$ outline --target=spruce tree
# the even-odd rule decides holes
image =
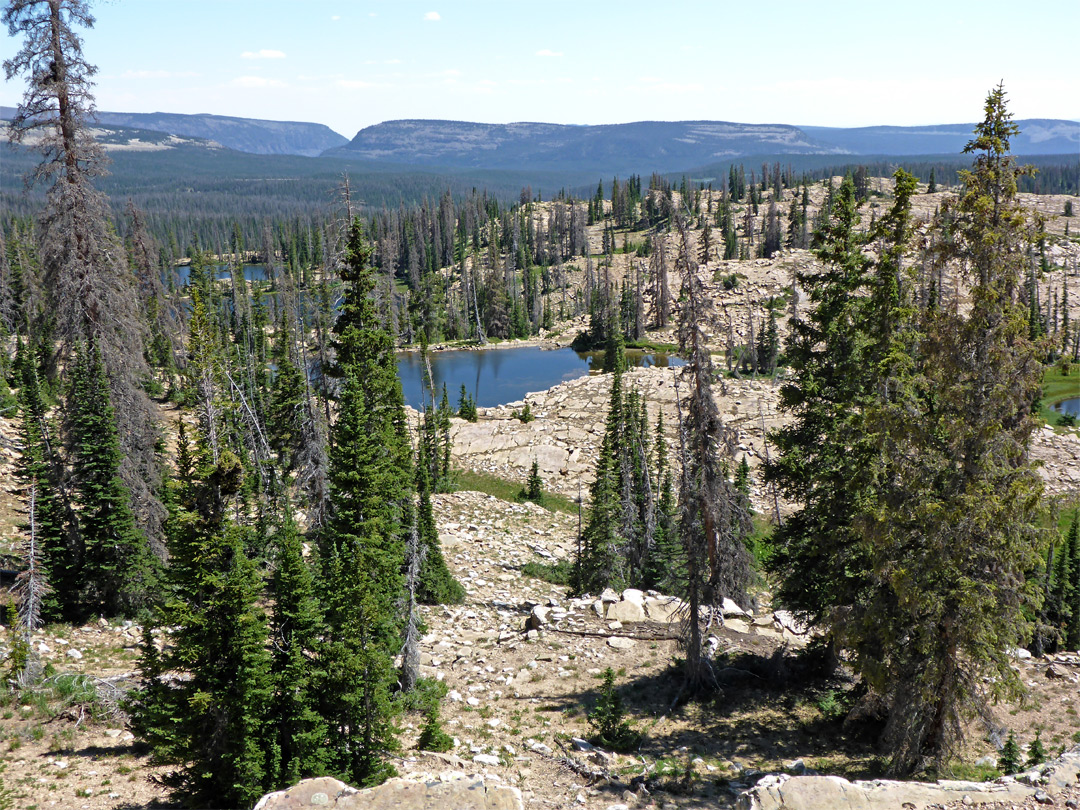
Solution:
[[[266,420],[269,444],[278,454],[282,468],[288,472],[295,465],[302,434],[302,421],[306,399],[306,389],[303,374],[294,361],[292,355],[293,338],[286,310],[283,308],[271,357],[276,370],[271,388]]]
[[[237,493],[239,480],[233,469],[206,467],[207,477],[188,486],[177,482],[168,527],[170,562],[165,584],[167,594],[159,617],[161,625],[175,628],[163,653],[158,651],[150,627],[146,627],[140,666],[144,684],[130,702],[134,732],[151,746],[155,761],[178,767],[161,778],[175,798],[190,807],[251,806],[265,791],[278,786],[279,743],[268,719],[273,686],[265,616],[257,601],[261,595],[261,578],[255,565],[245,556],[246,530],[225,518],[223,505]],[[165,674],[183,672],[187,677],[165,681]]]
[[[863,254],[864,236],[858,231],[859,217],[852,178],[847,175],[840,186],[830,210],[823,208],[826,219],[815,235],[824,269],[821,273],[800,273],[799,281],[814,305],[805,318],[794,320],[785,353],[792,373],[780,389],[780,408],[795,418],[770,436],[780,454],[765,470],[765,482],[774,484],[800,508],[773,532],[774,553],[767,564],[779,576],[778,601],[814,623],[825,622],[837,607],[853,604],[867,587],[868,565],[852,526],[858,499],[849,484],[859,461],[851,452],[849,423],[869,395],[865,361],[867,346],[863,312],[867,305],[864,292],[869,283],[868,260]]]
[[[105,370],[96,346],[80,345],[76,352],[67,403],[72,463],[73,496],[78,508],[78,528],[84,555],[80,572],[84,596],[81,613],[83,617],[95,614],[132,616],[150,600],[155,586],[157,563],[144,536],[136,529],[130,495],[119,474],[121,454]]]
[[[644,563],[641,584],[642,589],[654,589],[669,595],[683,595],[685,591],[685,555],[677,531],[677,508],[673,488],[673,477],[668,463],[667,442],[663,429],[663,417],[660,413],[657,421],[655,442],[657,459],[655,480],[658,493],[656,505],[655,526],[652,545],[648,556]]]
[[[1029,234],[1017,196],[1018,169],[1008,150],[1017,129],[1005,107],[1004,89],[997,87],[987,97],[985,117],[965,151],[977,153],[972,170],[960,173],[964,188],[951,221],[951,254],[970,287],[970,309],[961,310],[955,302],[920,315],[922,325],[874,330],[892,335],[897,350],[880,356],[881,339],[874,340],[878,382],[889,382],[876,397],[861,434],[873,438],[874,459],[869,478],[854,474],[851,493],[862,501],[854,522],[872,579],[848,629],[857,649],[856,668],[888,699],[889,715],[885,736],[894,773],[909,773],[930,766],[941,769],[963,742],[965,719],[986,712],[990,701],[1017,695],[1023,688],[1007,652],[1024,640],[1034,590],[1024,573],[1037,569],[1042,532],[1037,526],[1042,485],[1027,455],[1035,420],[1032,408],[1041,380],[1040,348],[1028,339],[1026,311],[1018,296],[1027,262]],[[905,324],[903,298],[888,320]]]
[[[1014,732],[1010,730],[1008,737],[1001,750],[997,767],[1003,774],[1008,775],[1015,773],[1020,769],[1021,763],[1021,753],[1019,745],[1016,740]]]
[[[327,726],[315,707],[316,688],[324,674],[318,655],[322,621],[320,606],[316,598],[313,574],[302,554],[301,541],[287,505],[275,538],[277,564],[272,581],[273,608],[270,622],[273,692],[268,712],[268,721],[273,729],[278,760],[279,786],[285,787],[302,779],[325,774],[327,759]]]
[[[684,625],[686,629],[686,683],[691,691],[715,685],[715,677],[702,645],[701,623],[704,606],[720,604],[725,597],[746,605],[751,572],[749,554],[743,540],[750,530],[750,516],[742,507],[737,491],[727,478],[721,453],[730,453],[734,440],[730,429],[723,421],[712,393],[714,371],[704,332],[713,314],[691,253],[685,224],[680,222],[680,262],[684,275],[678,336],[680,349],[688,364],[689,389],[685,415],[680,418],[679,532],[686,559],[686,590],[688,609]]]
[[[327,671],[320,689],[320,711],[330,727],[330,768],[351,784],[366,785],[379,782],[393,771],[382,755],[396,746],[392,726],[393,706],[389,695],[397,680],[392,659],[400,649],[403,625],[405,545],[412,526],[413,469],[400,381],[397,376],[393,340],[377,315],[373,301],[374,281],[367,263],[370,254],[359,219],[354,219],[350,228],[342,277],[347,286],[335,332],[338,367],[344,379],[338,418],[332,428],[329,483],[331,516],[320,534],[321,578],[327,627],[320,657]]]
[[[1060,583],[1061,610],[1063,643],[1067,650],[1080,650],[1080,510],[1074,510],[1073,519],[1061,545],[1061,556],[1069,560],[1069,567],[1063,565]]]
[[[446,564],[439,540],[432,504],[429,480],[427,476],[427,465],[421,460],[417,467],[417,485],[418,495],[417,526],[419,543],[422,550],[416,586],[415,599],[422,604],[456,604],[464,601],[465,593],[464,589],[451,574]]]
[[[590,488],[590,508],[573,566],[572,586],[577,593],[598,593],[608,587],[619,589],[626,587],[624,561],[620,552],[623,542],[619,531],[622,513],[620,494],[620,462],[618,455],[622,430],[623,404],[621,367],[616,363],[613,373],[605,431],[597,463],[595,476]]]
[[[26,362],[21,369],[21,384],[19,392],[21,454],[16,469],[16,474],[26,492],[34,491],[36,541],[45,575],[51,587],[43,596],[41,615],[45,621],[75,620],[81,613],[79,594],[82,583],[81,570],[83,559],[82,546],[68,530],[59,475],[60,462],[53,446],[55,431],[46,418],[46,409],[42,400],[35,364]]]
[[[541,503],[543,499],[543,486],[541,477],[539,471],[538,461],[534,460],[529,473],[523,493],[525,499],[537,503]]]

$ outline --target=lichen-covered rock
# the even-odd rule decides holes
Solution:
[[[1025,784],[1009,776],[989,783],[942,780],[935,783],[926,783],[880,780],[851,782],[838,776],[792,776],[777,774],[766,776],[753,788],[741,794],[737,801],[738,810],[895,810],[899,808],[919,810],[961,801],[965,804],[1022,802],[1043,790],[1051,797],[1064,789],[1080,784],[1080,746],[1037,769],[1032,784]]]
[[[302,781],[290,789],[266,795],[255,805],[255,810],[392,810],[524,810],[520,791],[509,786],[488,784],[481,778],[468,778],[445,782],[419,782],[403,779],[392,779],[377,787],[359,791],[333,778],[322,777]]]

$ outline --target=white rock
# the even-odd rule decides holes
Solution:
[[[622,593],[622,600],[627,601],[634,602],[640,605],[644,606],[644,594],[641,590],[630,588],[624,590]]]
[[[66,655],[70,658],[74,660],[81,660],[83,657],[82,653],[76,649],[72,648],[67,650]]]
[[[642,603],[633,601],[622,601],[607,605],[606,618],[610,621],[616,621],[624,623],[629,622],[638,622],[645,621],[646,617],[644,607]]]
[[[495,755],[481,754],[477,754],[472,757],[472,761],[478,764],[493,766],[497,766],[500,764],[500,760]]]
[[[748,623],[740,619],[729,618],[724,620],[724,625],[726,628],[738,633],[747,634],[751,631]]]
[[[739,606],[732,600],[729,598],[725,597],[723,601],[721,610],[724,617],[749,617],[750,614]]]
[[[608,646],[617,649],[625,650],[630,649],[636,645],[636,641],[633,639],[623,637],[615,636],[607,639]]]

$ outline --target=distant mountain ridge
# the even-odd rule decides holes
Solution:
[[[579,126],[526,122],[495,124],[441,120],[407,119],[380,123],[360,130],[350,143],[329,151],[333,154],[348,154],[376,161],[387,160],[402,164],[470,169],[591,170],[603,173],[672,172],[732,159],[768,155],[864,155],[887,156],[959,153],[972,136],[975,124],[955,124],[915,127],[828,128],[774,124],[747,124],[719,121],[643,122]],[[1022,133],[1012,142],[1014,153],[1033,155],[1080,153],[1080,123],[1053,119],[1018,120]]]
[[[567,125],[527,122],[492,124],[458,121],[409,119],[381,123],[360,130],[350,143],[332,151],[372,159],[417,165],[465,168],[560,170],[593,170],[623,172],[676,171],[697,164],[750,154],[818,154],[843,151],[813,139],[797,127],[779,124],[745,124],[718,121],[644,122],[607,125]]]
[[[243,152],[268,155],[277,154],[315,157],[327,150],[347,143],[348,139],[322,124],[306,122],[277,121],[205,114],[143,113],[130,113],[98,111],[96,118],[97,124],[160,132],[172,135],[213,141],[226,147]],[[1,107],[0,118],[9,119],[15,113],[12,107]]]
[[[855,154],[907,155],[952,153],[961,151],[972,138],[975,124],[945,124],[909,127],[885,126],[841,128],[802,126],[802,130],[816,140]],[[1014,154],[1031,155],[1058,154],[1080,154],[1080,122],[1056,119],[1023,119],[1015,122],[1020,128],[1020,134],[1012,140],[1011,147]]]
[[[383,122],[360,130],[351,141],[322,124],[254,119],[204,114],[98,112],[96,122],[110,152],[124,149],[221,148],[257,155],[322,157],[362,161],[371,166],[459,172],[497,171],[566,177],[685,172],[735,161],[782,160],[784,156],[890,157],[958,154],[972,137],[975,124],[946,124],[909,127],[887,126],[844,128],[708,121],[649,121],[604,125],[569,125],[533,122],[498,124],[446,120],[408,119]],[[1056,119],[1027,119],[1017,121],[1022,133],[1012,140],[1012,150],[1019,155],[1080,155],[1080,122]],[[15,109],[0,106],[0,118],[11,118]],[[163,133],[174,140],[161,139],[150,133]]]

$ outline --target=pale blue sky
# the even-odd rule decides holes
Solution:
[[[96,92],[99,109],[128,112],[208,113],[324,123],[349,138],[364,126],[396,118],[446,118],[492,122],[613,123],[640,120],[706,119],[842,126],[978,121],[986,91],[1003,78],[1016,117],[1080,118],[1079,0],[1038,0],[1026,3],[906,0],[899,2],[684,1],[498,0],[101,0],[93,4],[97,27],[84,32],[86,57],[99,67]],[[18,103],[22,81],[0,82],[0,103]],[[18,43],[4,36],[2,55],[11,56]]]

